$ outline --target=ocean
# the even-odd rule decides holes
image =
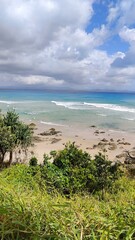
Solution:
[[[53,92],[38,90],[0,90],[0,108],[4,114],[6,111],[13,109],[19,114],[21,119],[25,120],[30,122],[35,121],[48,125],[69,126],[74,126],[78,128],[84,128],[92,126],[90,125],[95,125],[100,128],[104,129],[109,129],[121,131],[135,132],[135,93],[128,93],[88,92],[59,92],[51,91]]]

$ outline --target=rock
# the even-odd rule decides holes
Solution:
[[[109,141],[105,138],[104,138],[100,141],[104,142],[108,142]]]
[[[128,153],[122,153],[118,155],[116,155],[116,158],[126,158],[127,154]]]
[[[33,141],[36,142],[40,142],[44,140],[40,137],[38,136],[33,136]]]
[[[98,147],[104,152],[108,152],[107,151],[105,148],[106,144],[107,146],[108,144],[109,143],[100,141],[97,146]]]
[[[122,141],[119,139],[117,140],[118,144],[125,145],[132,145],[128,142]]]
[[[39,134],[39,135],[44,136],[57,135],[59,133],[61,133],[61,131],[56,131],[55,128],[51,128],[51,129],[48,130],[50,131],[46,131]]]
[[[101,134],[104,134],[106,132],[104,131],[100,131]]]
[[[127,155],[124,163],[127,164],[135,164],[135,150],[129,150],[131,151],[126,151],[126,153]]]
[[[103,146],[107,144],[101,141],[98,143],[98,146]]]
[[[109,140],[112,142],[114,142],[114,139],[112,138]]]
[[[132,145],[128,142],[124,142],[123,145]]]
[[[108,150],[115,150],[117,147],[118,146],[114,143],[109,143],[110,147],[109,146]]]
[[[32,123],[31,122],[28,126],[32,133],[33,134],[34,134],[34,130],[38,129],[36,128],[36,124]]]
[[[125,142],[120,140],[118,143],[120,145],[124,145]]]
[[[92,149],[94,148],[89,147],[85,148],[88,150]]]
[[[56,131],[55,128],[50,128],[49,132],[50,132],[51,135],[55,135],[59,133],[61,133],[61,131]]]
[[[36,124],[34,123],[30,123],[29,126],[29,128],[34,129],[36,126]]]
[[[93,133],[98,134],[100,133],[99,130],[97,130]]]
[[[129,156],[134,159],[135,159],[135,150],[130,150],[132,151],[128,151]]]
[[[58,142],[62,139],[58,139],[54,138],[52,139],[51,140],[51,144],[53,144]]]
[[[94,150],[97,146],[95,143],[93,146],[93,148]]]
[[[103,148],[102,150],[104,153],[107,152],[107,149]]]
[[[96,128],[96,126],[94,125],[89,126],[92,128]]]

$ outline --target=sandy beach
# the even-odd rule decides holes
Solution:
[[[88,128],[82,129],[76,128],[72,126],[60,126],[48,125],[40,123],[35,122],[34,137],[33,145],[29,149],[29,158],[32,156],[36,156],[40,164],[43,162],[43,157],[44,153],[49,154],[50,151],[55,150],[60,150],[64,148],[64,144],[68,142],[74,142],[80,148],[89,153],[92,157],[99,152],[100,152],[107,156],[109,160],[114,161],[119,161],[124,162],[124,157],[125,151],[129,151],[135,147],[134,138],[134,134],[122,131],[117,131],[109,129],[100,129],[93,125]]]

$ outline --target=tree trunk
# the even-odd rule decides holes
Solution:
[[[2,153],[1,151],[0,156],[0,166],[2,166],[4,161],[5,153]]]
[[[10,151],[9,158],[9,164],[11,165],[13,157],[13,151]]]

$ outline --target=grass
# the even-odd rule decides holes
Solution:
[[[121,239],[126,240],[135,239],[135,180],[127,177],[123,177],[116,182],[114,189],[112,189],[112,193],[105,193],[105,200],[100,201],[98,195],[76,195],[70,199],[68,199],[58,193],[48,194],[46,190],[46,186],[40,186],[40,174],[38,174],[33,177],[28,173],[28,166],[22,165],[17,165],[7,169],[6,169],[0,173],[0,240],[43,240],[41,239],[53,240],[116,240]]]

